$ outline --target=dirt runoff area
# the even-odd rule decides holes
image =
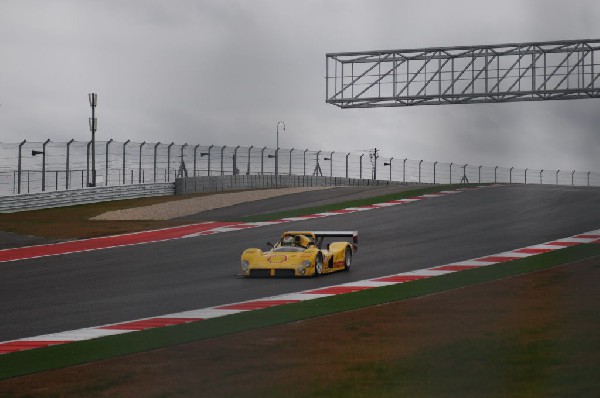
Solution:
[[[167,348],[145,353],[7,380],[0,382],[0,397],[343,397],[396,397],[400,396],[437,397],[530,397],[597,396],[597,377],[600,366],[600,256],[590,259],[537,272],[437,294],[344,313]]]
[[[104,221],[111,220],[115,221],[130,220],[167,220],[207,211],[255,201],[268,199],[276,197],[333,188],[331,187],[298,187],[296,188],[284,188],[240,191],[232,193],[220,193],[187,199],[178,200],[175,205],[171,202],[155,204],[148,206],[119,210],[109,211],[92,218],[92,220],[99,220]]]

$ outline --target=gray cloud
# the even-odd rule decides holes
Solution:
[[[379,146],[385,156],[523,167],[600,170],[597,100],[511,104],[344,110],[325,104],[324,68],[326,52],[464,45],[600,37],[596,22],[600,14],[600,4],[594,1],[512,0],[501,2],[463,1],[316,1],[230,1],[142,1],[10,0],[0,3],[0,44],[3,49],[3,61],[0,71],[0,141],[85,139],[89,138],[87,92],[98,92],[99,137],[123,140],[233,145],[275,146],[276,121],[284,120],[288,129],[281,136],[281,146],[342,151],[354,151]]]

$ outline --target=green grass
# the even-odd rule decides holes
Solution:
[[[243,217],[233,220],[235,221],[254,222],[275,220],[287,217],[295,217],[325,212],[335,210],[339,210],[351,207],[355,207],[387,202],[393,200],[404,199],[427,194],[436,193],[441,191],[462,188],[469,188],[487,184],[467,184],[465,185],[440,185],[416,189],[397,193],[362,199],[325,205],[292,210],[261,214]]]
[[[347,294],[236,314],[193,323],[124,334],[32,350],[0,355],[0,380],[17,376],[156,349],[245,331],[268,327],[314,317],[376,305],[444,291],[477,284],[497,279],[529,272],[600,255],[600,244],[587,244],[566,248],[561,250],[527,258],[420,280]],[[456,352],[460,352],[464,349],[474,355],[487,348],[479,346],[477,341],[471,345],[456,348]],[[540,342],[541,346],[532,346],[531,350],[538,350],[543,357],[544,342]],[[494,344],[505,344],[510,341],[510,336]],[[426,365],[428,359],[424,357],[418,360]],[[451,350],[448,355],[453,355]]]
[[[186,199],[192,196],[163,196],[156,197],[111,201],[65,207],[53,208],[12,213],[0,214],[0,231],[12,232],[17,234],[60,239],[87,238],[155,229],[180,225],[186,222],[179,220],[106,221],[94,221],[89,219],[106,212]]]
[[[296,394],[295,397],[345,397],[349,398],[369,396],[386,397],[412,396],[435,397],[528,397],[597,396],[597,365],[592,354],[600,351],[597,338],[577,332],[573,335],[550,338],[541,330],[537,330],[535,326],[527,326],[520,329],[513,329],[488,336],[467,339],[426,348],[401,359],[364,363],[347,369],[347,378],[339,380],[335,383],[316,386],[305,394]],[[544,336],[532,339],[531,335]]]
[[[498,397],[517,396],[548,396],[550,392],[565,391],[572,391],[572,387],[563,388],[564,377],[555,378],[553,367],[561,362],[563,357],[573,355],[559,350],[559,345],[551,341],[522,342],[518,333],[507,333],[487,339],[479,338],[430,348],[396,362],[386,363],[367,363],[348,370],[348,374],[360,375],[359,382],[356,377],[347,379],[333,385],[323,386],[312,391],[306,396],[341,397],[365,397],[375,390],[378,397],[418,396],[433,397],[488,397]],[[571,386],[593,385],[588,377],[582,383],[580,374]]]

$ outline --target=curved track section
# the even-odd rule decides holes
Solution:
[[[0,305],[4,321],[0,327],[0,341],[125,321],[312,289],[436,266],[528,246],[596,229],[600,224],[599,200],[600,189],[584,189],[557,187],[504,186],[491,189],[481,189],[410,204],[338,216],[187,239],[176,240],[0,264],[0,288],[3,298]],[[282,229],[360,230],[360,245],[352,271],[316,279],[264,280],[236,278],[240,253],[246,247],[264,247],[264,242],[278,236]]]

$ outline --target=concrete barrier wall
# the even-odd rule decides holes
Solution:
[[[269,175],[227,175],[223,176],[177,178],[175,183],[158,183],[112,186],[107,186],[60,191],[42,192],[0,197],[0,213],[10,213],[22,211],[78,205],[98,202],[158,196],[179,195],[207,192],[217,192],[238,190],[295,187],[342,186],[376,186],[403,185],[403,183],[395,181],[345,178],[339,177],[306,176],[284,175],[277,176]]]
[[[277,176],[269,175],[228,175],[211,177],[204,176],[198,177],[178,178],[175,183],[175,193],[179,195],[206,192],[213,192],[237,190],[275,188],[300,187],[337,186],[373,186],[406,185],[401,182],[396,181],[361,179],[334,177],[310,176],[281,175]]]
[[[10,213],[29,210],[60,207],[108,201],[147,197],[173,195],[175,191],[173,183],[153,183],[149,184],[143,184],[87,188],[71,190],[46,192],[0,197],[0,213]]]

